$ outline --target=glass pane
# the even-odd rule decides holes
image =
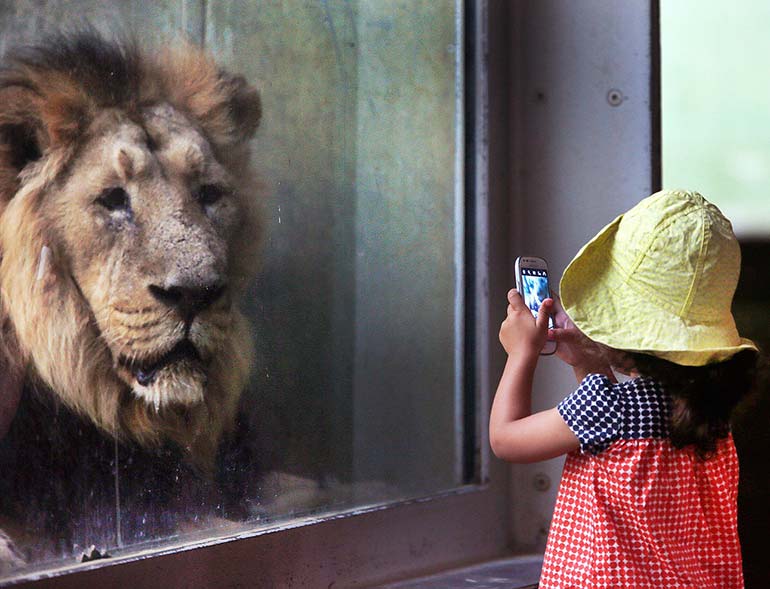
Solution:
[[[248,384],[235,396],[233,418],[223,418],[221,437],[212,416],[220,412],[210,392],[237,373],[239,362],[250,355],[245,344],[222,344],[206,366],[224,365],[226,374],[207,368],[202,403],[143,397],[129,386],[120,398],[122,425],[140,398],[155,441],[116,435],[85,410],[68,408],[31,361],[20,405],[0,450],[0,580],[53,563],[75,563],[83,557],[190,541],[254,526],[273,526],[305,514],[318,514],[435,493],[462,484],[463,230],[463,62],[461,1],[401,0],[165,3],[48,1],[44,12],[19,1],[0,8],[0,37],[6,49],[23,42],[42,40],[57,26],[91,10],[97,28],[131,27],[141,31],[140,43],[180,29],[207,48],[221,67],[241,75],[261,93],[262,119],[251,146],[251,164],[260,181],[249,184],[247,198],[259,205],[261,230],[252,229],[260,251],[240,304],[254,352]],[[185,306],[186,334],[207,315],[195,320],[188,309],[201,298],[156,283],[135,294],[135,305],[149,295],[176,314]],[[159,378],[157,365],[190,355],[202,362],[199,350],[190,350],[186,335],[155,364],[129,365],[138,384]],[[117,367],[137,352],[141,336],[116,351],[105,334],[87,353],[105,354]],[[154,328],[133,306],[129,287],[110,282],[130,305],[116,313],[135,314],[137,330]],[[52,253],[53,264],[80,264],[81,252]],[[99,326],[100,313],[87,288],[81,293]],[[197,432],[189,444],[180,443],[174,429]],[[123,205],[112,192],[106,205],[112,214]],[[152,146],[160,166],[169,143]],[[238,342],[235,327],[225,327],[230,342]],[[141,207],[142,196],[131,193],[131,206]],[[161,212],[144,223],[161,222]],[[227,251],[234,260],[246,252]]]

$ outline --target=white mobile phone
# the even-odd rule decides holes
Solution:
[[[515,262],[515,269],[516,287],[535,318],[537,318],[540,306],[545,299],[551,297],[549,285],[547,264],[545,260],[539,257],[523,256],[517,258]],[[555,353],[557,343],[549,339],[540,353],[545,356]],[[553,318],[549,317],[549,329],[554,327]]]

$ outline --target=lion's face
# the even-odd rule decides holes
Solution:
[[[215,157],[208,141],[184,116],[166,104],[142,110],[138,123],[110,112],[95,121],[81,153],[60,189],[52,195],[51,223],[60,236],[72,276],[92,310],[102,338],[110,350],[117,376],[138,395],[159,407],[168,403],[190,404],[202,401],[211,359],[221,351],[233,321],[231,256],[234,236],[242,217],[232,178]]]
[[[86,68],[78,43],[64,48],[77,67],[61,67],[61,47],[49,55],[44,48],[36,61],[20,61],[12,78],[0,80],[0,219],[0,321],[11,326],[20,353],[29,368],[75,410],[93,419],[102,429],[151,443],[167,435],[192,451],[210,455],[220,431],[229,423],[249,372],[251,348],[248,326],[236,306],[251,270],[260,236],[255,188],[248,167],[248,142],[260,119],[259,95],[242,80],[221,72],[211,60],[191,46],[159,57],[115,55],[103,65],[101,54]],[[112,47],[100,46],[108,57]]]

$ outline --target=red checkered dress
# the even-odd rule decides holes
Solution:
[[[570,454],[565,464],[547,544],[540,584],[540,589],[736,589],[743,588],[742,564],[737,528],[738,461],[731,436],[719,442],[715,457],[700,461],[691,449],[676,449],[668,439],[670,400],[654,380],[639,378],[613,385],[605,376],[588,375],[576,391],[558,405],[559,412],[580,441],[580,450]]]

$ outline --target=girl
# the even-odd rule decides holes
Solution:
[[[739,337],[730,309],[740,267],[740,250],[728,220],[698,193],[666,190],[649,197],[607,226],[579,252],[564,272],[560,287],[564,309],[553,299],[544,300],[536,322],[516,291],[509,291],[507,316],[500,329],[500,340],[509,355],[490,415],[490,441],[496,456],[512,462],[531,462],[568,453],[544,557],[540,588],[733,589],[743,588],[736,510],[738,466],[728,421],[731,410],[751,385],[757,353],[754,343]],[[534,368],[547,337],[558,341],[557,355],[572,366],[580,385],[555,408],[531,415],[531,393]],[[557,327],[548,333],[547,316],[553,315]],[[618,384],[613,372],[626,373],[630,378]]]

